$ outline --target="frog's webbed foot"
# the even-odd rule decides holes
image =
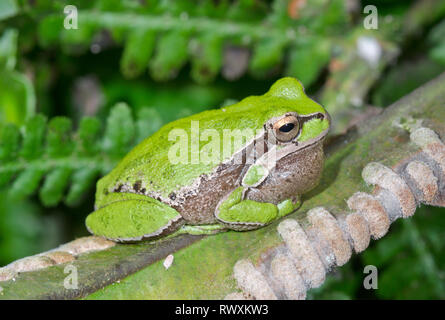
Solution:
[[[276,219],[286,215],[294,211],[299,207],[300,203],[297,199],[293,200],[289,199],[282,202],[277,205],[270,203],[256,201],[252,200],[244,199],[244,195],[248,188],[243,187],[239,187],[232,192],[228,197],[222,200],[216,209],[215,216],[218,221],[229,229],[241,231],[256,229],[266,225]]]

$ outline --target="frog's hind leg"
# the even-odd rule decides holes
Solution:
[[[172,233],[179,229],[185,222],[181,215],[174,209],[167,205],[147,197],[147,200],[129,200],[113,202],[97,210],[89,215],[86,220],[86,226],[91,233],[98,235],[117,242],[134,242],[161,237]]]

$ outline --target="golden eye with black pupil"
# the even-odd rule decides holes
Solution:
[[[293,123],[288,123],[284,125],[279,128],[280,131],[284,133],[290,132],[295,126]]]
[[[293,115],[289,115],[279,120],[273,124],[273,130],[276,137],[279,141],[283,142],[287,142],[295,138],[298,134],[300,130],[300,127],[299,122],[297,117]]]

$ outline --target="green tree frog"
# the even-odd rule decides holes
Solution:
[[[154,239],[180,233],[207,234],[227,230],[250,230],[259,228],[295,211],[300,206],[300,196],[312,189],[318,184],[324,164],[323,141],[330,127],[330,117],[324,108],[306,95],[300,81],[287,77],[276,81],[264,95],[248,97],[237,103],[223,108],[205,111],[167,124],[128,153],[114,169],[97,183],[95,210],[86,218],[86,226],[91,233],[119,242],[131,242]]]

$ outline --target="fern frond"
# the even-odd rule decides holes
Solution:
[[[135,121],[128,106],[121,102],[111,109],[104,131],[98,118],[86,117],[81,120],[77,131],[73,132],[71,120],[65,117],[56,117],[48,121],[43,115],[38,114],[27,120],[24,126],[20,128],[13,124],[6,124],[0,127],[0,186],[7,190],[8,195],[18,200],[38,192],[41,202],[46,206],[55,206],[63,200],[67,205],[75,205],[87,191],[91,188],[98,177],[105,174],[138,142],[157,129],[160,124],[156,123],[151,128],[149,118],[158,119],[151,109],[141,112],[142,118]]]
[[[39,24],[39,39],[41,45],[46,46],[59,44],[68,52],[78,53],[79,49],[88,50],[99,34],[105,30],[111,35],[116,45],[124,47],[120,65],[121,71],[126,78],[133,78],[139,76],[147,69],[155,80],[164,81],[172,79],[186,63],[191,62],[191,77],[199,83],[209,82],[217,76],[223,65],[225,48],[232,46],[241,46],[252,52],[249,70],[254,76],[263,76],[278,68],[284,73],[297,76],[301,73],[292,62],[284,67],[282,63],[284,55],[311,55],[314,47],[309,47],[301,39],[307,39],[313,43],[320,41],[319,33],[324,36],[332,31],[341,32],[347,24],[347,10],[342,0],[317,0],[295,12],[289,1],[275,0],[272,5],[264,1],[241,0],[232,2],[222,1],[218,4],[207,1],[200,1],[198,6],[195,1],[182,0],[178,1],[163,1],[147,4],[112,1],[112,5],[104,1],[95,1],[92,9],[87,9],[82,3],[78,4],[78,29],[63,29],[64,16],[59,12],[45,17]],[[319,55],[312,57],[317,61],[310,70],[313,74],[306,78],[313,81],[327,62],[324,54],[318,62]]]

